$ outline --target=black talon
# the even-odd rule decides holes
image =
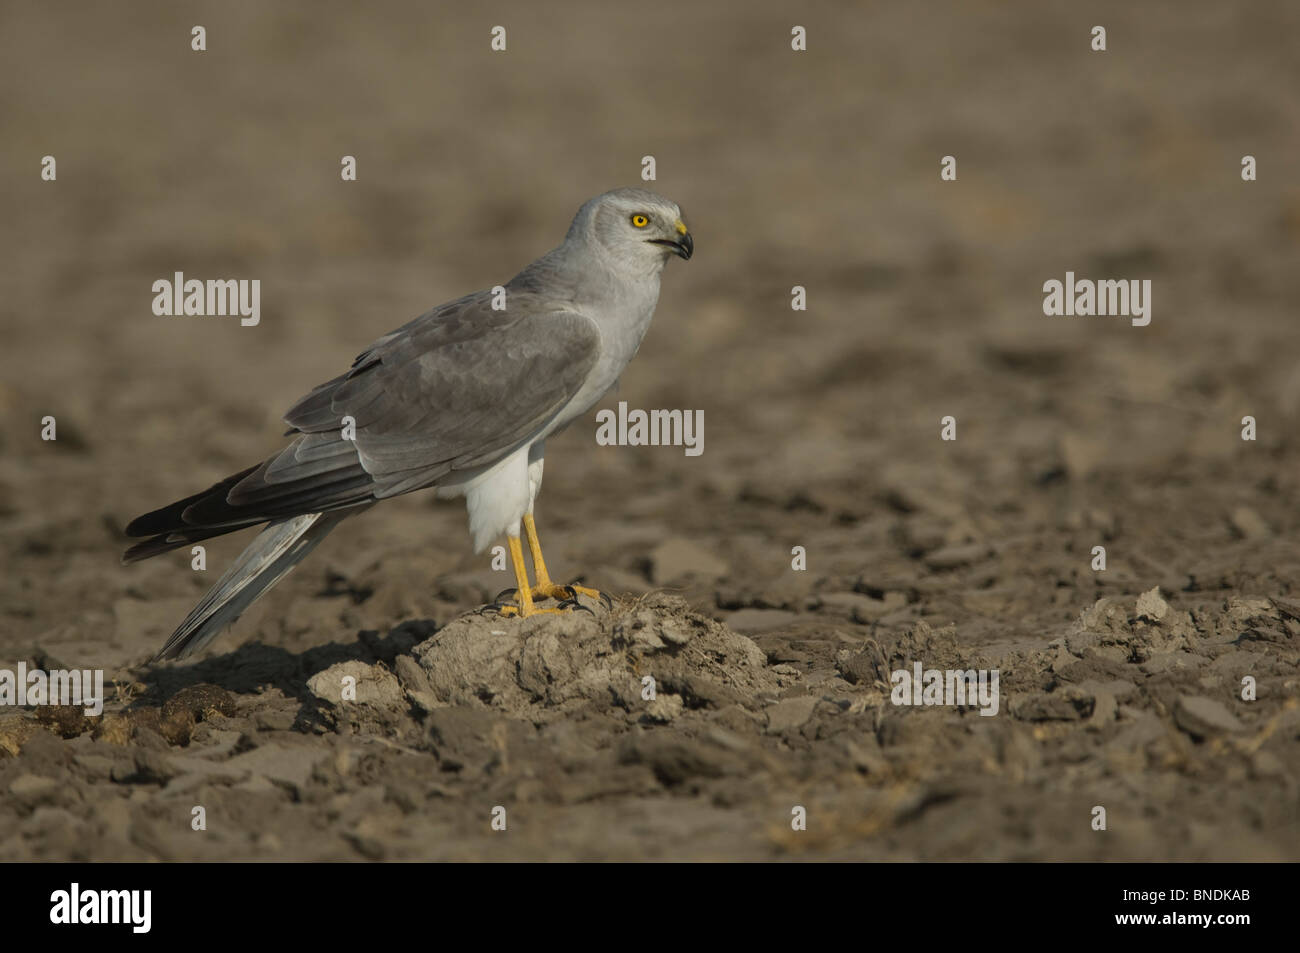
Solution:
[[[513,600],[517,600],[519,590],[516,588],[510,588],[501,591],[495,596],[494,605],[500,606],[501,604],[505,603],[507,599]]]
[[[594,616],[594,613],[587,607],[583,605],[575,598],[571,598],[563,601],[557,604],[557,608],[562,609],[571,609],[585,611]]]
[[[597,597],[601,604],[608,610],[612,611],[613,607],[612,598],[603,591],[596,590]],[[569,585],[564,587],[569,596],[571,601],[577,602],[579,598],[579,594],[573,585]]]

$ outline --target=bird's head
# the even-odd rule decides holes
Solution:
[[[587,241],[594,242],[613,258],[638,268],[661,269],[669,256],[674,254],[688,260],[693,254],[693,239],[677,204],[651,191],[635,188],[624,188],[608,192],[589,201],[579,211],[570,230],[570,237],[580,236]]]

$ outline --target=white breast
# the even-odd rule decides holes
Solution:
[[[650,325],[658,299],[659,283],[656,276],[654,282],[636,286],[637,293],[620,301],[606,312],[593,319],[601,335],[601,354],[586,381],[540,436],[542,439],[564,427],[590,410],[616,383],[636,353]]]

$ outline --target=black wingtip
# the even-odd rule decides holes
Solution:
[[[127,536],[136,538],[149,537],[196,528],[196,524],[187,524],[184,518],[185,510],[201,502],[224,502],[229,491],[243,479],[257,469],[256,464],[228,477],[205,490],[137,517],[128,524],[124,532]]]

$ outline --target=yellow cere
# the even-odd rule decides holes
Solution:
[[[680,220],[675,221],[675,227],[677,232],[682,235],[686,234],[688,230],[685,224]]]

